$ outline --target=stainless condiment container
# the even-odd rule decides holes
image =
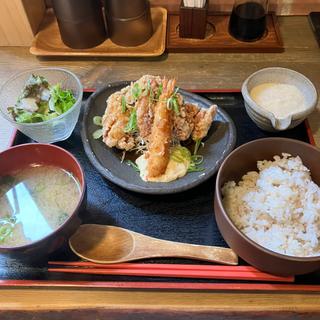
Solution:
[[[107,20],[109,36],[110,38],[115,44],[123,46],[137,46],[142,44],[149,40],[153,33],[153,29],[149,1],[145,0],[105,0],[105,9]]]
[[[102,43],[107,38],[103,15],[102,5],[100,0],[52,0],[53,9],[56,15],[62,40],[69,47],[77,49],[82,49],[94,47]]]

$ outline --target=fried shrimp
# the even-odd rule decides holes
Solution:
[[[155,106],[154,120],[150,137],[150,141],[148,151],[146,156],[147,160],[147,177],[156,177],[162,175],[165,171],[167,167],[169,161],[170,151],[170,146],[172,138],[172,112],[167,107],[167,102],[174,92],[176,80],[174,79],[170,80],[164,79],[162,82],[162,87],[163,89],[158,101]]]
[[[136,103],[137,115],[137,123],[139,131],[140,137],[145,141],[147,140],[151,133],[152,126],[154,118],[154,107],[155,109],[154,92],[158,86],[158,82],[162,82],[160,77],[144,76],[141,80],[141,82],[144,82],[146,89],[146,94],[139,99]]]

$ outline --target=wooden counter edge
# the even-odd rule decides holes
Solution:
[[[267,316],[269,320],[281,315],[289,318],[295,315],[308,315],[308,319],[312,319],[311,316],[320,317],[320,294],[314,293],[290,293],[259,293],[255,292],[249,293],[242,292],[238,293],[214,292],[196,292],[141,290],[69,289],[54,289],[7,288],[0,290],[0,318],[5,319],[10,316],[10,319],[47,319],[57,319],[53,316],[58,313],[73,316],[80,320],[85,319],[90,315],[90,319],[96,319],[108,315],[108,319],[128,319],[142,319],[185,319],[192,315],[192,319],[205,319],[210,315],[219,315],[222,320],[233,315],[238,315],[237,319],[252,319],[259,315]]]

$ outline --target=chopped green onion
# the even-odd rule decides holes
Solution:
[[[102,127],[101,129],[97,129],[92,135],[95,140],[99,139],[103,136],[103,132]],[[102,117],[100,116],[96,116],[94,117],[93,118],[93,123],[98,126],[102,126]]]
[[[175,97],[172,102],[173,104],[173,110],[178,116],[180,112],[178,103],[177,98],[178,97]]]
[[[124,130],[125,133],[132,133],[136,132],[137,128],[137,120],[136,109],[133,109],[130,114],[129,120]]]
[[[202,155],[192,155],[191,158],[192,163],[196,164],[194,165],[199,165],[203,163],[204,159]]]
[[[147,86],[147,90],[149,94],[149,103],[152,103],[154,100],[154,93],[152,89],[150,80],[148,80]]]
[[[141,95],[142,93],[142,91],[138,83],[135,83],[132,89],[132,94],[136,101]]]
[[[204,144],[204,143],[201,142],[201,139],[196,139],[195,142],[194,152],[192,156],[191,155],[191,160],[190,165],[188,169],[188,172],[199,172],[204,171],[204,168],[200,167],[199,166],[203,163],[204,159],[202,155],[199,155],[197,154],[200,146]]]
[[[125,96],[122,96],[121,99],[121,103],[122,113],[125,113],[127,109],[127,105]]]
[[[158,100],[160,97],[162,93],[163,89],[163,84],[161,83],[158,88],[156,96],[156,100]]]
[[[96,130],[93,134],[92,133],[93,138],[97,140],[97,139],[101,138],[103,134],[103,130],[101,129]]]
[[[199,172],[204,171],[204,168],[190,165],[187,172],[190,173],[195,172]]]
[[[12,234],[13,230],[13,229],[12,225],[8,224],[4,224],[6,225],[1,225],[0,228],[0,242],[4,242],[4,240]]]
[[[0,243],[5,241],[12,233],[14,229],[16,222],[16,218],[14,217],[5,217],[1,219],[0,220]]]
[[[195,140],[195,142],[194,153],[192,154],[197,155],[199,148],[205,144],[201,142],[201,139],[199,139]]]
[[[98,126],[102,126],[102,117],[100,116],[96,116],[94,117],[93,118],[93,123]]]
[[[124,160],[126,155],[126,150],[123,150],[122,156],[121,158],[121,162],[122,164]]]
[[[130,160],[126,160],[126,161],[125,163],[129,166],[133,168],[136,172],[140,172],[140,170],[137,164]]]
[[[191,172],[199,172],[204,171],[204,168],[203,168],[199,166],[203,163],[204,159],[202,155],[192,155],[191,157],[191,161],[188,170],[189,174]]]
[[[154,93],[152,89],[150,90],[149,99],[149,103],[151,103],[155,100],[154,97]]]
[[[147,85],[143,92],[143,96],[145,96],[149,94],[151,89],[151,82],[149,79],[147,82]]]
[[[173,110],[178,116],[180,112],[179,107],[177,93],[179,89],[180,88],[176,88],[175,92],[172,95],[167,101],[167,107],[169,110]]]

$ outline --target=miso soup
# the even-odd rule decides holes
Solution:
[[[41,239],[50,234],[65,222],[66,219],[72,214],[78,203],[80,196],[80,184],[72,174],[60,168],[53,166],[34,165],[20,170],[0,177],[0,246],[4,246],[11,247],[24,245]]]

